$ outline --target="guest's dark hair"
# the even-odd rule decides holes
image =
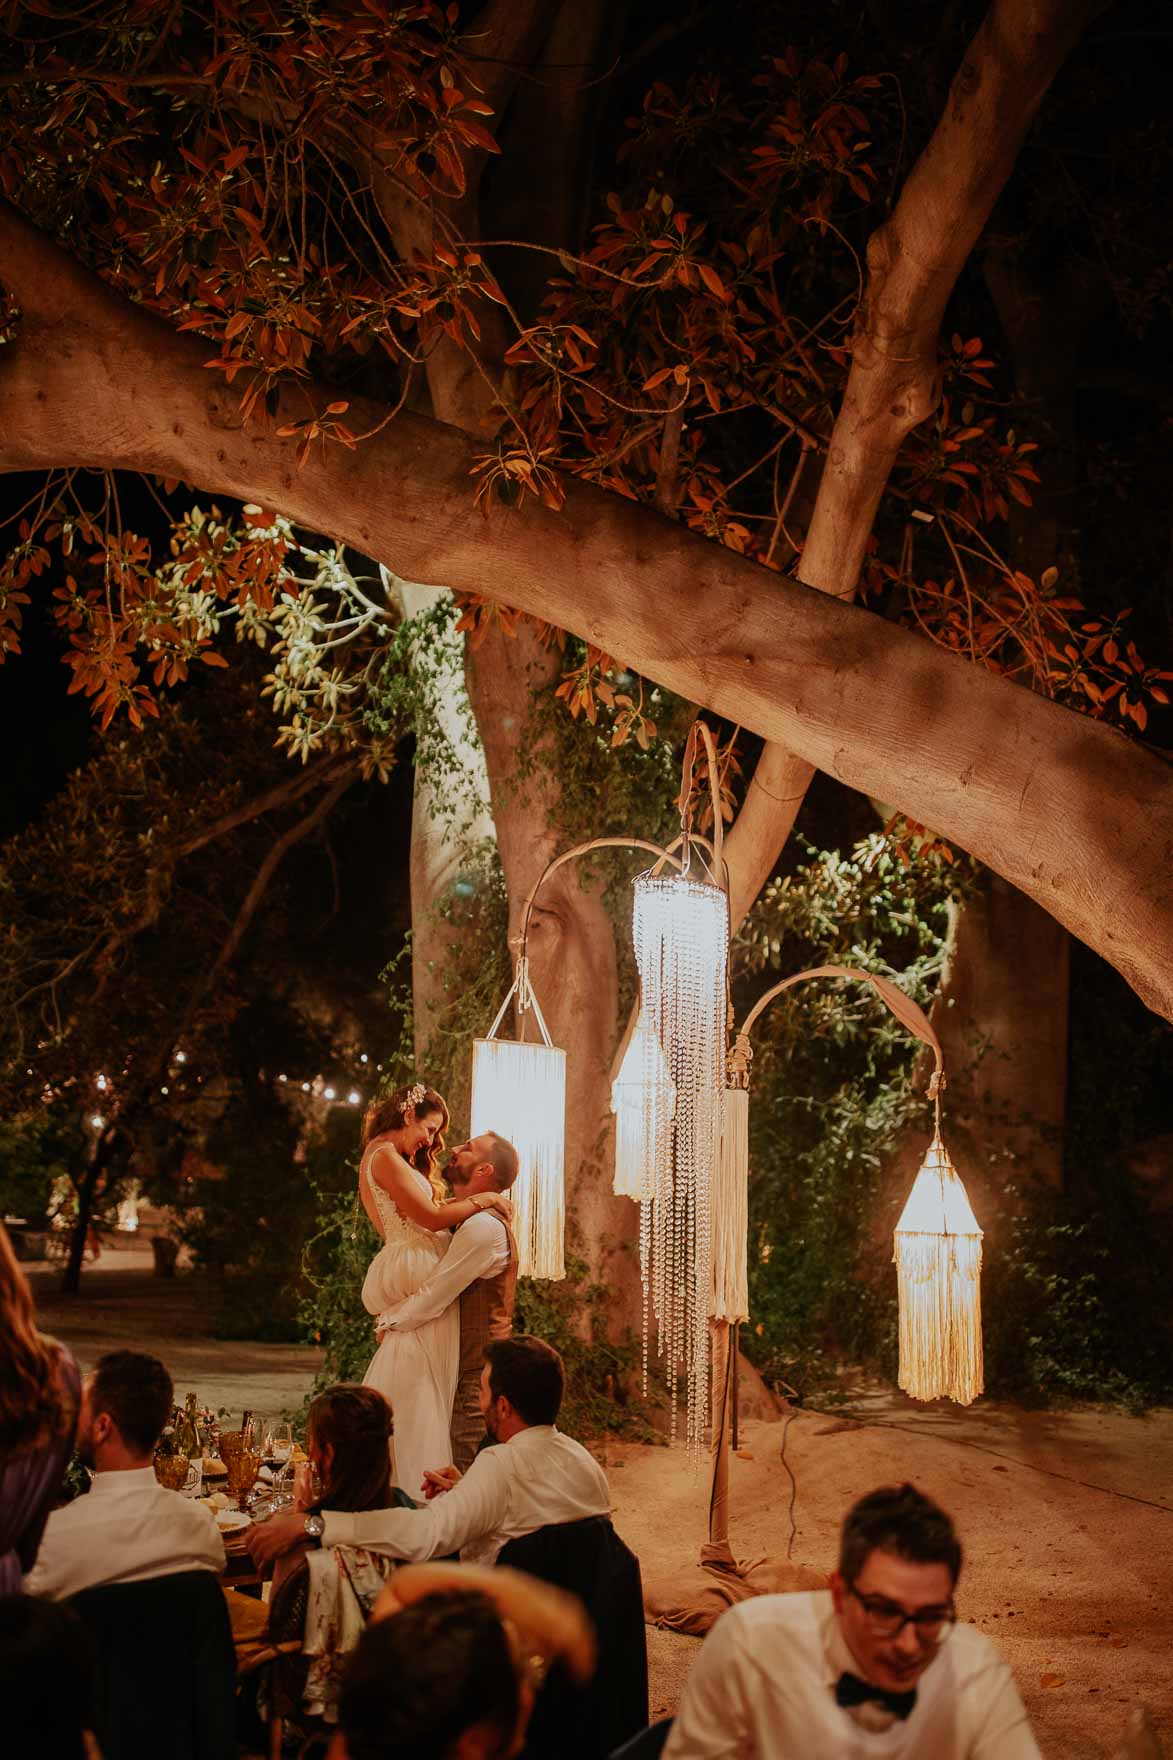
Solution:
[[[505,1756],[512,1745],[520,1714],[520,1686],[517,1667],[500,1615],[486,1596],[475,1592],[457,1591],[434,1594],[366,1628],[345,1672],[338,1703],[339,1720],[349,1760],[445,1760],[466,1730],[484,1726],[498,1736],[493,1755]]]
[[[32,1295],[25,1273],[16,1258],[6,1229],[0,1222],[0,1456],[18,1452],[65,1431],[76,1415],[62,1380],[59,1350],[54,1341],[41,1334],[36,1327]]]
[[[44,1760],[83,1760],[86,1750],[82,1732],[94,1730],[94,1654],[89,1634],[77,1615],[64,1604],[21,1595],[0,1598],[0,1703],[8,1735],[25,1733],[25,1741],[18,1743],[19,1751]]]
[[[505,1397],[528,1425],[549,1425],[556,1421],[564,1395],[565,1377],[563,1361],[559,1353],[545,1341],[531,1335],[520,1334],[490,1342],[484,1350],[484,1359],[490,1367],[490,1392],[493,1398]]]
[[[519,1159],[517,1150],[511,1142],[495,1132],[490,1131],[485,1134],[489,1140],[488,1158],[494,1169],[494,1188],[500,1193],[508,1191],[516,1180],[519,1170]]]
[[[450,1120],[446,1102],[435,1089],[422,1083],[397,1088],[392,1093],[372,1102],[365,1111],[359,1146],[364,1151],[377,1137],[405,1126],[408,1098],[415,1086],[423,1086],[423,1096],[411,1108],[416,1118],[434,1112],[440,1114],[441,1124],[432,1145],[422,1144],[409,1163],[428,1178],[439,1199],[444,1196],[437,1170],[438,1159],[444,1148],[445,1136]]]
[[[950,1516],[908,1482],[895,1487],[882,1487],[859,1500],[848,1512],[841,1531],[839,1572],[848,1584],[856,1582],[872,1550],[883,1550],[909,1562],[924,1564],[943,1563],[949,1570],[955,1587],[960,1577],[963,1551]]]
[[[387,1508],[391,1502],[391,1466],[389,1445],[393,1427],[391,1408],[384,1396],[374,1388],[344,1382],[322,1391],[310,1404],[307,1416],[307,1434],[319,1448],[328,1444],[333,1451],[328,1477],[315,1508],[355,1511]]]
[[[152,1452],[173,1410],[173,1383],[165,1365],[156,1357],[148,1353],[125,1350],[105,1354],[98,1360],[89,1393],[91,1416],[107,1413],[126,1444],[142,1457]]]

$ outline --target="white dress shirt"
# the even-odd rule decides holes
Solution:
[[[485,1208],[471,1216],[455,1230],[448,1248],[436,1268],[412,1294],[378,1316],[378,1330],[405,1331],[414,1330],[440,1316],[475,1281],[493,1276],[505,1269],[509,1261],[508,1236],[498,1213]]]
[[[611,1499],[605,1473],[585,1448],[552,1426],[531,1426],[478,1454],[456,1486],[418,1509],[389,1509],[357,1513],[324,1511],[323,1546],[357,1545],[403,1560],[419,1562],[460,1552],[463,1561],[491,1566],[505,1542],[547,1526],[610,1513]]]
[[[25,1579],[25,1593],[60,1601],[92,1586],[139,1581],[194,1569],[222,1572],[226,1563],[223,1542],[211,1511],[159,1484],[151,1467],[96,1473],[89,1493],[50,1513],[33,1571]]]
[[[679,1712],[668,1739],[664,1760],[798,1760],[815,1755],[828,1760],[1039,1760],[1039,1752],[1011,1671],[990,1639],[970,1625],[958,1624],[917,1683],[915,1707],[906,1721],[873,1703],[848,1709],[836,1704],[834,1686],[843,1670],[860,1673],[841,1634],[828,1591],[764,1595],[736,1605],[721,1616],[708,1637],[685,1685]]]

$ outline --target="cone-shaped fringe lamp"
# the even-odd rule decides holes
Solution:
[[[508,1138],[517,1147],[519,1174],[511,1191],[519,1275],[554,1280],[564,1278],[564,1157],[566,1070],[566,1052],[553,1046],[537,1001],[530,988],[525,957],[518,959],[517,976],[486,1038],[474,1041],[470,1130],[473,1137],[491,1129]],[[517,996],[520,1031],[524,1034],[525,1016],[531,1009],[540,1031],[542,1042],[530,1043],[496,1039],[497,1031],[513,995]]]
[[[894,1239],[894,1259],[898,1269],[899,1317],[899,1387],[922,1402],[944,1397],[967,1406],[984,1390],[980,1282],[983,1237],[962,1184],[940,1137],[939,1120],[934,1135],[898,1223]],[[940,1082],[934,1075],[934,1098]]]
[[[683,872],[670,875],[642,874],[634,882],[633,936],[646,1021],[662,1048],[676,1096],[675,1124],[669,1147],[656,1161],[653,1197],[645,1207],[642,1254],[649,1273],[651,1305],[675,1403],[676,1377],[687,1375],[687,1441],[699,1450],[707,1421],[709,1349],[708,1320],[711,1302],[711,1204],[719,1141],[725,1065],[728,900],[723,889]]]
[[[983,1391],[980,1285],[982,1233],[940,1136],[940,1094],[945,1082],[942,1045],[922,1009],[891,980],[862,969],[829,964],[786,977],[757,1000],[736,1037],[730,1065],[735,1079],[747,1068],[750,1030],[766,1006],[790,987],[817,978],[844,978],[871,984],[895,1018],[932,1050],[935,1068],[928,1089],[935,1106],[935,1134],[895,1231],[894,1258],[898,1268],[899,1324],[899,1387],[913,1397],[925,1401],[944,1396],[966,1406]]]
[[[653,1198],[655,1186],[655,1169],[668,1155],[676,1097],[663,1048],[641,1011],[611,1090],[611,1108],[616,1118],[616,1146],[613,1188],[616,1194],[641,1201]]]

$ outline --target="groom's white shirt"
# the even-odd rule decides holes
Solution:
[[[499,1215],[491,1209],[484,1209],[468,1218],[453,1234],[450,1245],[437,1267],[409,1297],[378,1315],[377,1326],[380,1334],[386,1331],[411,1331],[439,1317],[474,1281],[497,1275],[509,1262],[508,1237]]]
[[[418,1562],[459,1553],[464,1562],[492,1565],[505,1542],[547,1526],[610,1513],[611,1499],[605,1473],[584,1447],[552,1426],[530,1426],[501,1444],[482,1450],[455,1487],[419,1509],[390,1509],[357,1513],[324,1511],[323,1546],[356,1545],[406,1561]]]

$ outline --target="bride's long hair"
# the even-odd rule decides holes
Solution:
[[[423,1097],[414,1103],[411,1109],[417,1117],[430,1112],[439,1112],[441,1123],[432,1145],[422,1144],[409,1163],[428,1179],[438,1200],[443,1200],[446,1194],[437,1166],[438,1160],[445,1147],[445,1133],[449,1127],[450,1117],[445,1101],[435,1089],[422,1083],[398,1087],[390,1094],[372,1102],[364,1114],[360,1143],[363,1153],[374,1139],[391,1131],[402,1129],[405,1124],[409,1097],[416,1086],[423,1086]]]

